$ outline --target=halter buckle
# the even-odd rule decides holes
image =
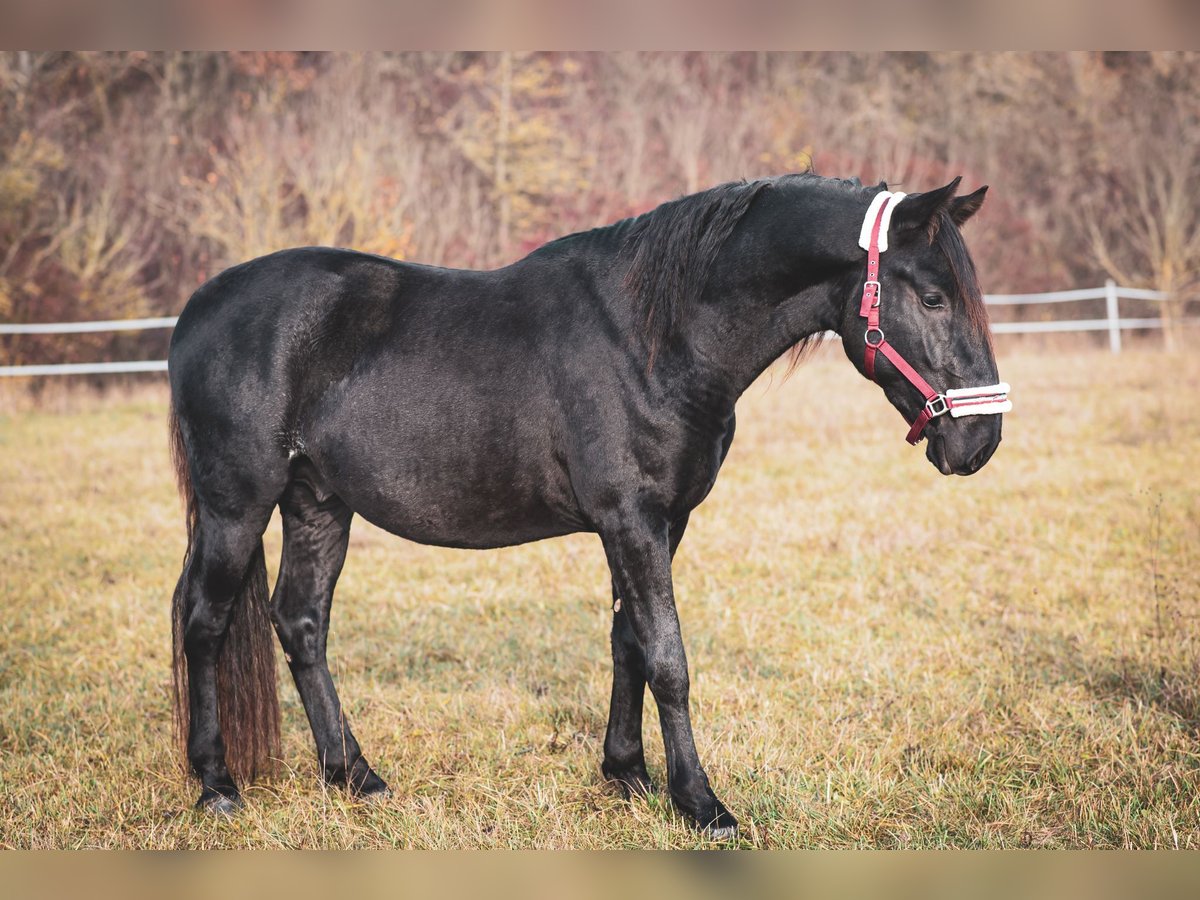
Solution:
[[[950,407],[948,399],[942,394],[938,394],[926,401],[925,408],[928,413],[930,418],[935,418],[950,411]]]
[[[864,290],[865,290],[873,285],[875,288],[874,300],[870,308],[877,308],[880,306],[881,294],[881,283],[877,280],[869,280],[864,283]]]

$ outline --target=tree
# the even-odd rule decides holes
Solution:
[[[1096,112],[1093,150],[1100,175],[1094,190],[1086,192],[1087,231],[1093,253],[1109,275],[1123,285],[1151,287],[1169,294],[1161,309],[1167,346],[1173,349],[1182,345],[1181,326],[1187,298],[1200,286],[1200,99],[1195,90],[1200,81],[1200,58],[1193,54],[1162,52],[1138,59],[1124,54],[1108,55],[1092,72],[1090,101]]]

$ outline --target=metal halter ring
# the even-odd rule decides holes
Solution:
[[[864,339],[867,346],[874,349],[878,349],[885,341],[884,333],[881,328],[876,326],[877,327],[868,327],[864,335]],[[879,338],[877,342],[871,342],[870,335],[873,331],[879,334]]]
[[[949,411],[949,402],[943,394],[939,394],[928,400],[925,407],[929,413],[931,418],[935,418]]]

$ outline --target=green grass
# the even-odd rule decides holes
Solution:
[[[1194,355],[1170,357],[1155,352],[1011,354],[1000,361],[1018,407],[1005,420],[1005,441],[988,467],[972,479],[944,478],[903,441],[904,421],[836,352],[825,351],[786,381],[779,370],[749,391],[739,409],[739,434],[714,492],[694,516],[674,569],[691,668],[697,743],[715,789],[743,823],[742,843],[758,847],[1200,847],[1200,652],[1196,646],[1200,608],[1200,367]],[[330,660],[348,713],[369,758],[395,791],[383,805],[359,806],[319,783],[305,716],[281,664],[285,738],[279,773],[247,790],[248,810],[233,822],[191,812],[197,788],[182,777],[169,729],[169,603],[183,548],[183,526],[166,454],[164,392],[147,390],[98,399],[72,394],[0,415],[0,847],[517,847],[691,847],[704,844],[659,796],[625,803],[598,776],[610,681],[608,580],[599,541],[590,534],[488,553],[433,549],[395,539],[358,520],[334,607]],[[651,701],[645,722],[652,775],[663,778],[661,741]],[[278,524],[267,532],[268,566],[278,563]]]

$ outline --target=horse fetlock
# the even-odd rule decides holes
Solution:
[[[711,840],[731,840],[737,837],[738,821],[714,795],[709,789],[706,796],[697,797],[678,794],[672,790],[672,798],[677,809],[689,819],[692,825]]]
[[[653,791],[653,785],[643,760],[640,755],[636,759],[620,761],[607,757],[602,764],[601,770],[605,779],[616,786],[627,799],[633,796],[643,796]]]
[[[348,768],[345,764],[331,764],[327,761],[323,767],[323,777],[328,784],[346,788],[355,796],[364,799],[373,799],[390,796],[390,788],[371,768],[363,756],[358,756]]]
[[[226,764],[223,740],[214,747],[213,742],[198,730],[193,728],[188,740],[188,761],[194,774],[206,788],[211,786],[220,789],[228,788],[237,791]]]
[[[703,770],[674,773],[669,785],[671,797],[677,809],[692,820],[696,827],[706,831],[716,828],[737,827],[737,820],[715,795]]]

